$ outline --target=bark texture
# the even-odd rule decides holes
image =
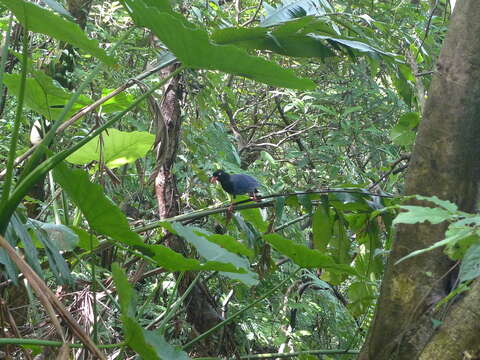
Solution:
[[[429,93],[406,180],[406,194],[434,195],[454,202],[464,211],[471,212],[475,210],[478,192],[480,148],[478,140],[480,135],[480,41],[480,2],[476,0],[465,0],[457,4],[439,60]],[[432,225],[428,223],[414,226],[408,225],[399,226],[384,278],[374,320],[359,359],[364,360],[419,359],[421,353],[429,354],[430,342],[439,344],[442,333],[443,344],[456,349],[453,354],[443,359],[463,359],[463,350],[467,350],[468,340],[458,350],[459,339],[446,328],[453,324],[460,304],[474,304],[478,299],[454,303],[438,333],[433,329],[432,319],[437,317],[431,310],[434,304],[444,296],[450,285],[450,277],[444,276],[453,265],[441,250],[420,255],[395,265],[397,260],[415,250],[424,248],[444,238],[445,225]],[[474,326],[466,326],[464,330],[473,331],[478,337],[478,329]],[[478,296],[472,291],[467,297]],[[470,312],[479,311],[471,307]],[[474,333],[462,335],[468,337]],[[434,359],[442,357],[428,357]]]

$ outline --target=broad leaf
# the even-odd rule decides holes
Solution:
[[[10,239],[14,241],[17,247],[19,240],[25,251],[25,256],[27,261],[36,273],[41,277],[43,277],[43,272],[39,260],[39,255],[37,250],[28,231],[28,226],[21,221],[20,217],[15,213],[11,218],[9,225],[9,229],[11,226],[13,238]]]
[[[410,112],[401,116],[397,124],[392,129],[390,133],[390,138],[396,145],[407,146],[411,145],[414,141],[416,136],[416,132],[414,130],[420,122],[420,118],[418,112]]]
[[[292,70],[283,68],[271,62],[258,57],[249,55],[244,51],[233,46],[223,46],[214,44],[210,42],[207,32],[198,28],[175,15],[165,12],[161,12],[156,8],[146,6],[140,1],[125,0],[125,2],[132,11],[136,19],[141,18],[141,24],[151,29],[156,35],[182,63],[186,67],[198,69],[218,70],[236,75],[242,76],[274,86],[302,89],[315,89],[315,84],[310,80],[296,77]]]
[[[252,250],[231,236],[230,235],[212,234],[208,234],[200,233],[199,235],[206,237],[209,241],[214,243],[220,246],[226,250],[230,252],[245,256],[249,258],[253,258],[254,254],[253,250]]]
[[[101,155],[106,166],[113,169],[129,163],[133,162],[139,158],[144,157],[148,151],[152,148],[155,139],[154,135],[147,132],[134,131],[132,132],[123,132],[117,129],[111,128],[101,135],[102,142],[100,147],[99,140],[99,136],[93,139],[66,159],[69,162],[80,165],[86,164],[92,161],[99,161]]]
[[[259,232],[263,232],[267,231],[268,225],[269,224],[265,221],[263,219],[261,212],[259,208],[252,208],[250,209],[245,209],[241,211],[241,214],[244,219],[255,227]]]
[[[83,249],[88,250],[92,250],[96,248],[100,245],[100,243],[98,239],[95,235],[84,230],[80,228],[71,226],[71,228],[77,235],[79,239],[78,246]]]
[[[296,0],[292,1],[284,0],[282,4],[275,8],[266,3],[264,4],[266,15],[261,21],[261,26],[266,27],[279,24],[297,18],[311,15],[315,16],[319,16],[323,15],[327,12],[334,12],[334,10],[326,0]]]
[[[480,243],[476,243],[469,247],[462,260],[459,273],[459,281],[462,282],[473,280],[480,276]]]
[[[333,28],[322,19],[311,16],[307,16],[281,24],[272,28],[266,28],[261,26],[250,28],[233,28],[219,29],[213,33],[212,38],[217,44],[234,44],[237,46],[253,50],[267,50],[275,52],[282,55],[297,57],[313,57],[324,58],[337,56],[336,50],[340,50],[351,56],[356,55],[366,54],[374,58],[381,56],[386,56],[390,58],[393,54],[385,52],[358,39],[341,37],[336,32]]]
[[[47,256],[49,264],[49,268],[61,284],[66,284],[73,285],[74,281],[65,259],[57,246],[56,241],[52,241],[49,235],[53,232],[51,226],[48,232],[42,228],[38,227],[34,223],[30,223],[30,226],[33,238],[43,247],[44,251]],[[69,235],[75,237],[74,233]]]
[[[292,259],[295,263],[301,267],[308,268],[321,268],[336,272],[357,275],[359,274],[351,267],[345,264],[338,264],[329,256],[323,254],[317,250],[312,250],[303,245],[296,244],[293,242],[277,234],[268,234],[263,236],[264,239],[273,246],[276,250]]]
[[[173,222],[171,226],[175,233],[183,238],[195,247],[200,255],[208,260],[233,264],[236,268],[243,269],[245,273],[244,274],[238,273],[222,272],[223,275],[233,279],[241,281],[247,285],[252,286],[258,283],[258,278],[257,274],[249,270],[249,264],[247,260],[238,256],[228,251],[215,243],[209,241],[203,236],[198,235],[197,233],[200,229],[189,226],[184,226],[177,222]]]
[[[332,230],[329,213],[328,207],[322,205],[321,203],[317,208],[313,216],[312,220],[313,242],[314,248],[320,251],[326,251],[327,247],[332,235]]]

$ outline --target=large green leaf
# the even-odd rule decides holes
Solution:
[[[206,270],[210,270],[232,272],[246,272],[242,269],[237,269],[233,264],[225,264],[214,261],[207,262],[203,264],[194,259],[187,259],[180,254],[162,245],[153,245],[145,244],[137,233],[131,231],[127,219],[120,209],[104,195],[102,188],[98,185],[90,182],[87,173],[79,169],[69,170],[65,164],[61,163],[54,170],[54,178],[68,194],[71,199],[81,210],[92,229],[99,233],[112,238],[126,245],[132,250],[137,250],[149,257],[159,266],[171,271]]]
[[[188,355],[177,346],[173,346],[167,343],[162,335],[156,332],[144,330],[139,324],[135,317],[136,302],[134,290],[129,283],[125,274],[118,264],[114,263],[112,266],[112,273],[119,297],[120,308],[122,313],[123,327],[125,334],[126,342],[128,346],[144,359],[161,360],[189,360]]]
[[[277,234],[267,234],[262,237],[278,251],[292,259],[299,266],[306,268],[321,268],[329,270],[333,272],[345,273],[354,275],[358,275],[355,269],[345,264],[338,264],[329,256],[323,254],[317,250],[310,249],[303,245],[296,244],[293,242]]]
[[[379,56],[392,56],[393,54],[385,52],[367,43],[368,39],[348,38],[338,35],[331,26],[327,24],[324,20],[311,16],[307,16],[284,23],[272,28],[266,28],[261,26],[250,28],[231,28],[219,29],[213,33],[212,38],[217,44],[231,44],[248,49],[263,50],[269,50],[284,55],[298,57],[315,57],[324,58],[336,56],[335,50],[340,50],[345,52],[349,55],[355,55],[366,54],[376,58]]]
[[[88,39],[86,35],[76,23],[66,20],[54,13],[38,6],[33,3],[22,0],[0,0],[8,9],[12,11],[15,16],[20,23],[29,30],[47,35],[58,40],[67,42],[89,53],[104,62],[110,65],[114,65],[114,59],[108,56],[105,51],[98,46],[98,42],[94,40]]]
[[[200,255],[208,260],[215,261],[219,261],[223,263],[228,263],[232,264],[237,268],[246,270],[244,274],[238,273],[222,272],[223,275],[233,279],[241,281],[248,286],[252,286],[258,284],[258,275],[255,273],[249,270],[249,262],[245,259],[233,253],[210,241],[205,237],[198,234],[198,232],[203,232],[203,230],[189,226],[184,226],[177,222],[173,222],[169,228],[175,233],[183,238],[195,247]]]
[[[107,129],[105,133],[101,135],[102,141],[102,147],[98,142],[99,137],[93,139],[66,159],[69,162],[80,165],[86,164],[92,161],[99,161],[100,155],[108,168],[115,168],[133,162],[139,158],[143,157],[152,147],[155,139],[154,135],[147,132],[134,131],[132,132],[123,132],[116,129]]]
[[[335,53],[327,46],[325,42],[319,40],[312,37],[296,33],[297,32],[287,33],[274,32],[262,27],[255,28],[228,28],[215,31],[211,38],[218,44],[232,44],[246,49],[255,50],[268,50],[283,55],[295,57],[310,57],[325,58],[335,56]]]
[[[253,225],[259,232],[264,232],[268,229],[268,224],[265,220],[264,222],[261,212],[259,208],[252,208],[250,209],[245,209],[241,211],[241,215],[244,219],[246,221]],[[245,198],[247,198],[246,195]],[[243,199],[243,197],[240,198]]]
[[[200,233],[199,235],[206,237],[209,241],[214,243],[220,246],[230,252],[245,256],[249,258],[253,258],[254,254],[253,250],[252,250],[231,236],[230,235],[212,234],[208,234]]]
[[[170,13],[160,11],[156,8],[147,6],[141,1],[124,0],[136,18],[141,20],[141,24],[151,29],[155,34],[175,55],[181,61],[184,66],[197,69],[217,70],[245,77],[274,86],[302,89],[314,89],[315,85],[311,80],[298,78],[291,69],[284,69],[273,63],[259,57],[249,55],[244,51],[236,47],[213,44],[209,39],[207,32],[189,23]]]

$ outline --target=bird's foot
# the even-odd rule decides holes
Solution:
[[[261,199],[258,197],[257,196],[254,192],[253,194],[250,194],[250,199],[253,201],[257,202],[261,202]]]
[[[227,222],[231,219],[234,211],[234,209],[233,202],[227,209],[226,216],[227,214]]]

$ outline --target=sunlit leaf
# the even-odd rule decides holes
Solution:
[[[105,131],[101,136],[102,142],[102,146],[98,143],[100,136],[93,139],[66,159],[69,162],[80,165],[89,163],[92,161],[99,161],[101,155],[106,166],[112,169],[133,162],[139,158],[144,157],[148,151],[152,148],[155,136],[147,132],[134,131],[132,132],[125,132],[112,128]]]

